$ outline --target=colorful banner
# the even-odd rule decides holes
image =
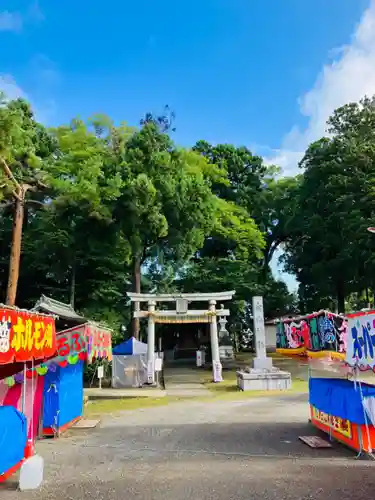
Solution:
[[[351,439],[352,435],[351,425],[350,421],[342,419],[341,418],[326,414],[313,406],[311,405],[313,418],[340,434],[350,439]]]
[[[112,346],[111,331],[104,328],[98,325],[89,323],[85,325],[85,333],[87,344],[87,358],[89,363],[94,359],[107,358],[110,362],[112,359]]]
[[[56,351],[57,355],[45,363],[42,363],[32,369],[28,369],[26,373],[28,379],[46,375],[48,371],[56,372],[57,366],[64,367],[76,364],[79,360],[91,362],[95,359],[100,359],[105,358],[111,361],[112,357],[111,331],[105,329],[93,324],[87,323],[58,333],[56,337]],[[17,383],[22,383],[22,378],[19,373],[14,376],[5,377],[6,382],[10,387]]]
[[[367,312],[354,313],[348,315],[348,338],[346,356],[346,362],[351,366],[356,366],[362,370],[375,370],[375,311],[369,311]]]
[[[69,364],[75,364],[79,359],[84,360],[86,357],[86,339],[84,334],[84,330],[81,326],[81,328],[69,330],[64,332],[60,332],[57,336],[57,357],[52,361],[63,367]]]
[[[58,354],[57,358],[52,360],[62,366],[69,364],[73,364],[80,359],[90,362],[94,359],[106,358],[112,360],[112,346],[111,331],[92,323],[87,323],[61,332],[57,336],[57,350]]]
[[[42,315],[10,308],[2,307],[0,310],[0,365],[15,362],[25,362],[34,359],[40,359],[52,357],[56,351],[56,338],[54,317]]]
[[[320,311],[307,316],[287,319],[280,321],[277,325],[277,348],[298,352],[302,354],[309,350],[317,352],[322,351],[333,351],[343,353],[346,351],[347,337],[347,319],[342,316],[337,315],[328,311]]]

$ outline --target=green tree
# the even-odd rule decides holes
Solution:
[[[115,272],[123,276],[130,257],[130,248],[128,242],[124,240],[112,217],[113,205],[121,194],[122,184],[121,174],[112,165],[113,151],[109,145],[107,135],[98,135],[99,118],[95,118],[87,124],[80,120],[73,120],[70,126],[60,127],[51,131],[58,146],[54,159],[50,162],[47,176],[50,200],[42,216],[33,224],[30,245],[43,239],[49,240],[40,251],[40,257],[38,261],[47,273],[52,260],[55,260],[54,271],[54,281],[62,284],[66,294],[70,289],[69,300],[74,306],[76,289],[83,285],[86,292],[86,306],[92,294],[99,295],[104,293],[105,284],[112,272],[112,286],[108,282],[106,293],[113,297],[113,285],[116,281]],[[77,281],[79,275],[85,276],[85,280]],[[82,303],[78,299],[78,305],[84,307]]]
[[[144,264],[160,257],[174,263],[177,268],[201,248],[207,236],[217,233],[236,241],[239,249],[246,254],[251,247],[258,252],[264,242],[254,222],[236,205],[220,198],[213,193],[212,185],[227,184],[227,171],[223,168],[209,164],[205,158],[193,151],[176,148],[167,134],[162,133],[153,122],[144,124],[127,142],[124,153],[120,161],[124,166],[122,171],[124,186],[115,211],[116,217],[121,222],[124,235],[129,242],[132,250],[133,264],[134,291],[141,292],[141,269]],[[139,324],[134,322],[134,334],[138,336]]]
[[[2,125],[0,133],[0,165],[2,172],[0,178],[1,188],[0,186],[1,197],[8,199],[3,208],[11,209],[13,221],[8,272],[8,281],[6,299],[7,305],[15,305],[19,275],[23,227],[28,206],[37,204],[42,205],[40,192],[45,187],[44,182],[45,173],[44,169],[55,148],[55,143],[44,127],[35,121],[32,111],[28,103],[21,99],[12,101],[6,100],[4,95],[0,93],[0,121]]]
[[[323,138],[310,145],[301,163],[304,173],[297,200],[298,207],[293,222],[293,233],[287,245],[288,263],[289,269],[295,272],[301,284],[301,294],[305,300],[321,297],[321,303],[331,303],[334,298],[340,312],[345,312],[345,298],[352,293],[365,288],[373,284],[374,257],[374,243],[365,229],[375,220],[375,177],[374,173],[375,157],[375,111],[372,100],[367,98],[358,103],[349,104],[336,110],[328,122],[329,138]]]
[[[267,315],[280,314],[287,310],[293,301],[284,284],[280,284],[285,299],[279,294],[279,303],[271,298],[273,292],[279,286],[272,276],[269,266],[274,250],[285,240],[292,206],[289,201],[295,188],[295,179],[274,179],[280,172],[274,167],[267,167],[261,157],[252,154],[249,149],[226,144],[212,145],[204,141],[199,141],[193,148],[210,162],[227,171],[228,182],[224,185],[220,183],[213,183],[213,189],[219,199],[231,204],[243,215],[239,226],[244,227],[245,223],[251,223],[266,243],[261,245],[262,253],[248,246],[246,253],[242,251],[239,234],[234,231],[230,234],[218,231],[205,240],[203,248],[197,253],[194,265],[187,273],[191,273],[191,283],[196,283],[198,274],[205,276],[204,267],[211,274],[204,283],[208,290],[215,289],[232,288],[236,289],[236,297],[232,313],[234,323],[243,325],[245,320],[239,318],[250,317],[246,312],[250,305],[252,296],[259,293],[265,297],[265,306]],[[216,269],[221,278],[213,276],[212,269]]]

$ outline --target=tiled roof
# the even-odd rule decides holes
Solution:
[[[69,320],[73,320],[80,323],[84,323],[87,322],[87,319],[77,314],[71,305],[63,303],[48,297],[43,294],[32,310],[35,311],[39,311],[55,315],[62,319]]]

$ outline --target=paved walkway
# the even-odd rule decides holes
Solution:
[[[374,462],[354,460],[355,453],[340,446],[322,450],[311,449],[299,441],[298,436],[316,433],[307,423],[308,413],[307,397],[294,395],[280,396],[234,401],[199,402],[192,400],[160,407],[123,412],[114,417],[104,417],[100,427],[88,432],[76,431],[70,437],[38,442],[37,450],[45,459],[45,483],[40,491],[24,494],[14,491],[14,485],[8,483],[7,489],[0,488],[0,495],[2,500],[76,500],[151,500],[311,500],[361,500],[373,497]]]
[[[204,375],[204,371],[198,370],[193,364],[185,366],[177,363],[174,365],[168,365],[165,367],[164,378],[166,392],[168,396],[184,397],[211,396],[211,392],[205,386],[202,382]]]

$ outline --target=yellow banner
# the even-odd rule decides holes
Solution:
[[[333,430],[341,434],[350,439],[352,438],[351,425],[350,421],[333,416],[325,413],[321,411],[314,407],[312,407],[313,412],[313,416],[316,420],[329,427]]]

